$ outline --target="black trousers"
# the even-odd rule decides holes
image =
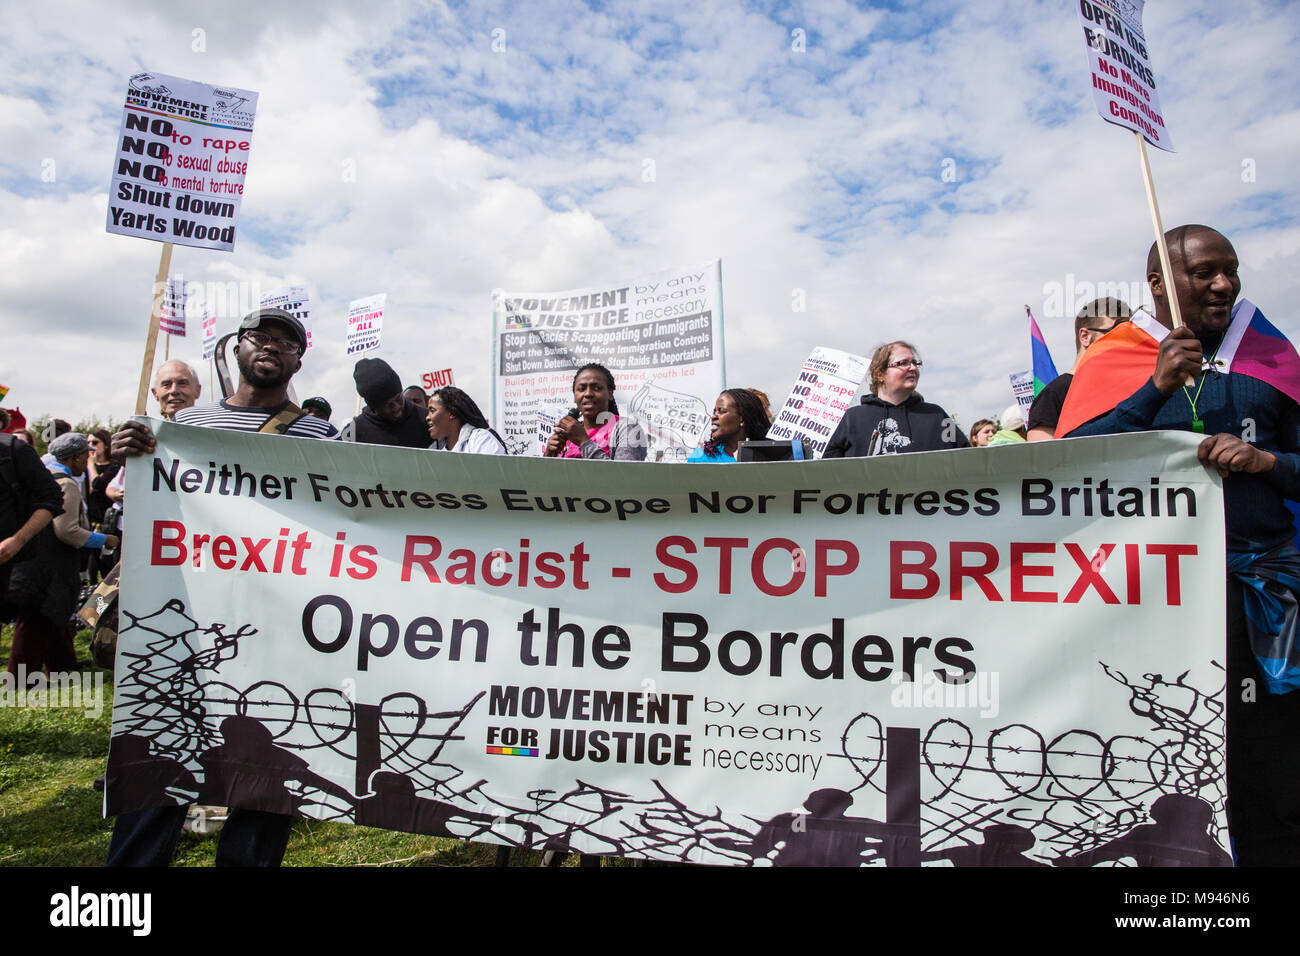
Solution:
[[[1251,650],[1246,629],[1241,584],[1229,576],[1227,594],[1227,807],[1234,852],[1240,866],[1300,866],[1300,691],[1278,696],[1268,694]]]

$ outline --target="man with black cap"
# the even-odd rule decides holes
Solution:
[[[354,376],[358,393],[367,405],[354,420],[354,440],[358,443],[427,449],[430,443],[429,429],[425,418],[427,411],[410,402],[404,395],[399,376],[384,359],[364,358],[355,363]]]
[[[301,368],[301,357],[306,347],[306,331],[299,319],[279,308],[262,308],[243,318],[235,353],[240,375],[239,386],[231,397],[217,403],[184,409],[174,416],[177,423],[232,430],[313,438],[333,438],[338,432],[329,422],[305,414],[287,398],[291,377]],[[108,858],[108,866],[167,866],[189,809],[184,804],[121,813],[116,820]],[[293,818],[288,815],[233,807],[222,830],[215,859],[218,866],[278,866],[283,858]],[[112,450],[114,458],[152,453],[157,445],[151,431],[145,424],[129,420],[113,437]]]
[[[319,419],[327,421],[332,417],[332,408],[327,400],[323,397],[315,396],[304,400],[301,404],[303,411],[307,414]]]
[[[235,355],[240,374],[239,385],[231,397],[212,404],[194,406],[177,412],[174,419],[177,423],[242,431],[284,434],[296,437],[328,438],[338,434],[330,423],[307,415],[289,401],[288,388],[293,375],[301,368],[302,356],[306,348],[306,331],[300,320],[287,311],[276,308],[262,308],[251,313],[241,322]],[[114,452],[118,449],[115,435]]]

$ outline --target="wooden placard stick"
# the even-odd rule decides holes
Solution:
[[[173,244],[169,242],[164,242],[162,248],[159,268],[154,287],[154,292],[138,391],[135,414],[144,415],[147,411],[147,400],[156,350],[156,343],[159,330],[161,308],[166,291],[166,281],[169,273]]]
[[[1150,212],[1155,233],[1158,253],[1173,325],[1175,329],[1183,327],[1178,299],[1177,288],[1155,192],[1145,141],[1141,133],[1135,131],[1144,183]],[[1190,376],[1185,383],[1189,386],[1195,385],[1195,378]]]

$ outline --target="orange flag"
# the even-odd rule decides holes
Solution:
[[[1055,433],[1058,438],[1065,437],[1077,427],[1112,410],[1139,389],[1154,373],[1160,343],[1169,331],[1151,316],[1139,312],[1128,322],[1112,330],[1088,348],[1075,371]]]

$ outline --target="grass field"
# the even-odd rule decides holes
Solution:
[[[104,771],[111,723],[112,673],[95,671],[104,675],[103,711],[96,717],[77,707],[0,706],[0,866],[101,866],[106,858],[113,822],[101,817],[102,796],[92,783]],[[495,860],[496,846],[436,837],[428,837],[300,818],[296,823],[283,863],[293,866],[491,866]],[[209,866],[215,857],[216,836],[183,833],[172,865]],[[511,856],[511,866],[538,866],[541,853],[515,850]],[[88,646],[90,631],[82,631],[77,638],[78,657],[90,669]],[[0,631],[0,654],[7,663],[11,637],[8,625]],[[575,855],[565,860],[565,865],[577,865]]]

